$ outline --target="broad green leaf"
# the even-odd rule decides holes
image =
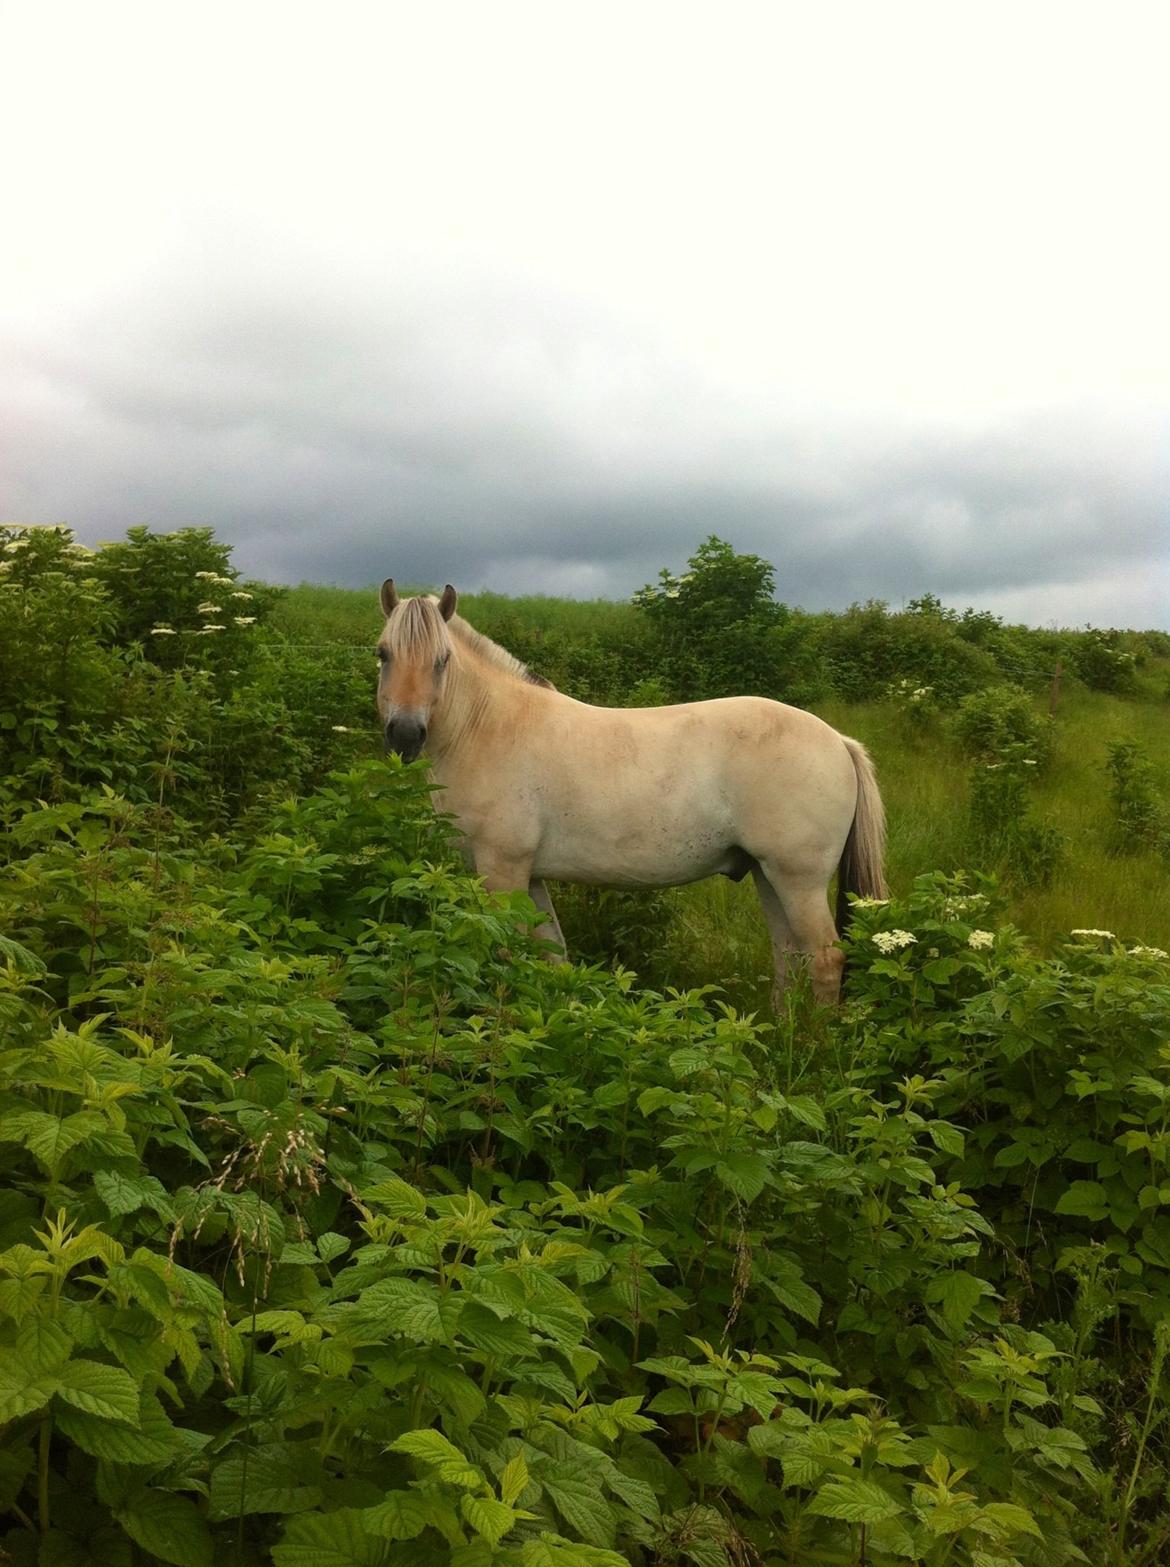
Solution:
[[[322,1260],[328,1263],[335,1260],[346,1253],[350,1247],[350,1241],[344,1236],[335,1232],[325,1232],[317,1238],[316,1248]]]
[[[990,1284],[974,1275],[958,1268],[944,1273],[929,1282],[924,1293],[927,1301],[941,1306],[943,1317],[951,1328],[956,1332],[964,1326],[983,1297],[994,1293]]]
[[[216,1521],[257,1513],[293,1514],[320,1506],[323,1492],[320,1485],[305,1481],[305,1470],[319,1468],[303,1447],[290,1449],[286,1444],[272,1443],[245,1450],[237,1448],[213,1466],[211,1475],[209,1516]]]
[[[67,1361],[74,1342],[60,1324],[52,1318],[33,1318],[19,1332],[12,1352],[3,1351],[3,1355],[13,1353],[31,1379],[55,1373]]]
[[[559,1536],[543,1532],[538,1540],[525,1542],[521,1548],[520,1560],[523,1567],[629,1567],[629,1558],[612,1551],[568,1541]]]
[[[460,1498],[460,1509],[465,1520],[475,1532],[494,1546],[511,1530],[517,1520],[517,1514],[511,1506],[493,1498],[466,1494]]]
[[[606,1472],[605,1480],[606,1486],[640,1517],[653,1521],[658,1519],[660,1510],[657,1493],[647,1481],[628,1474],[616,1465]]]
[[[814,1514],[854,1523],[873,1523],[905,1513],[905,1508],[878,1484],[851,1475],[826,1481],[815,1493],[807,1505],[807,1510]]]
[[[170,1492],[151,1490],[139,1493],[131,1504],[115,1510],[116,1518],[131,1539],[149,1553],[174,1567],[216,1567],[211,1534],[203,1517],[192,1501]]]
[[[818,1322],[822,1303],[820,1295],[802,1279],[791,1276],[767,1280],[769,1289],[778,1301],[794,1313],[815,1326]]]
[[[281,1542],[271,1549],[274,1567],[380,1567],[387,1559],[387,1543],[367,1535],[361,1524],[361,1514],[353,1509],[342,1509],[327,1513],[310,1513],[297,1516],[289,1521]]]
[[[137,1426],[131,1426],[90,1414],[66,1404],[58,1405],[54,1415],[55,1426],[83,1451],[95,1457],[130,1466],[145,1466],[163,1464],[173,1459],[185,1446],[184,1438],[168,1418],[156,1396],[149,1393],[141,1397]]]
[[[0,1352],[0,1426],[43,1407],[51,1399],[56,1387],[55,1376],[30,1377],[24,1364],[10,1351]]]
[[[92,1111],[77,1111],[61,1119],[40,1110],[11,1111],[0,1118],[0,1141],[18,1142],[28,1149],[50,1175],[54,1175],[69,1152],[93,1134],[107,1128],[109,1124],[104,1116]]]
[[[493,1311],[471,1299],[465,1305],[459,1319],[458,1330],[461,1339],[503,1361],[524,1359],[533,1351],[534,1341],[528,1329],[516,1319],[501,1320]]]
[[[748,1202],[753,1201],[763,1189],[768,1175],[768,1164],[761,1155],[744,1152],[731,1152],[714,1164],[714,1171],[720,1181],[739,1197]]]
[[[996,1530],[1000,1537],[1009,1540],[1014,1535],[1026,1534],[1043,1541],[1043,1533],[1032,1514],[1025,1508],[1016,1504],[991,1502],[983,1505],[982,1512],[985,1518],[996,1526]]]
[[[125,1370],[88,1360],[77,1359],[66,1363],[55,1375],[55,1391],[67,1403],[92,1416],[136,1426],[139,1418],[139,1391],[136,1383]]]
[[[573,1472],[566,1464],[559,1464],[554,1468],[543,1469],[539,1476],[541,1486],[567,1524],[589,1544],[605,1548],[612,1546],[615,1530],[615,1519],[613,1511],[597,1485],[588,1476]]]
[[[1071,1183],[1056,1203],[1055,1213],[1097,1219],[1105,1218],[1109,1210],[1108,1196],[1104,1187],[1096,1181],[1079,1180]]]
[[[367,1533],[390,1540],[403,1541],[416,1538],[430,1525],[439,1526],[440,1513],[446,1534],[455,1518],[454,1510],[439,1500],[416,1491],[395,1491],[386,1494],[382,1502],[362,1510],[360,1517],[362,1525]]]
[[[379,1207],[395,1218],[420,1220],[426,1217],[426,1200],[423,1193],[397,1176],[389,1176],[362,1193],[362,1200]]]
[[[116,1217],[125,1215],[144,1207],[150,1209],[169,1222],[175,1219],[175,1210],[161,1182],[150,1176],[127,1176],[115,1171],[96,1171],[93,1176],[94,1186],[111,1216]]]
[[[441,1479],[463,1489],[476,1489],[484,1483],[483,1472],[468,1460],[441,1432],[431,1428],[405,1433],[390,1444],[390,1450],[402,1452],[421,1461],[435,1466]]]

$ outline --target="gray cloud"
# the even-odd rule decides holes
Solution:
[[[385,576],[513,591],[622,596],[685,557],[711,531],[775,561],[781,596],[810,609],[935,591],[951,602],[998,605],[1019,618],[1170,625],[1165,518],[1170,482],[1156,424],[1056,412],[958,432],[936,425],[885,427],[798,416],[726,393],[628,325],[532,289],[404,287],[352,302],[327,280],[284,292],[269,280],[218,278],[150,298],[114,303],[10,344],[0,420],[8,435],[0,466],[5,512],[22,521],[69,521],[86,541],[118,535],[126,525],[210,524],[234,546],[242,569],[275,580],[365,584]]]

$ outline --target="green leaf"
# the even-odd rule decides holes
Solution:
[[[380,1567],[387,1559],[385,1542],[372,1538],[361,1526],[361,1514],[353,1509],[343,1509],[328,1513],[308,1513],[290,1519],[281,1542],[272,1548],[272,1557],[275,1567]]]
[[[615,1529],[615,1515],[599,1488],[593,1481],[563,1463],[541,1471],[539,1478],[544,1491],[568,1525],[588,1543],[603,1548],[612,1546]]]
[[[802,1279],[792,1276],[787,1276],[779,1279],[767,1279],[768,1287],[777,1300],[791,1311],[814,1326],[818,1323],[822,1300],[819,1294]]]
[[[107,1118],[93,1111],[78,1111],[61,1119],[40,1110],[12,1111],[0,1118],[0,1141],[20,1142],[38,1161],[50,1175],[54,1175],[71,1149],[108,1126]]]
[[[996,1531],[1002,1539],[1008,1540],[1014,1535],[1026,1534],[1043,1541],[1043,1534],[1036,1520],[1028,1510],[1016,1504],[991,1502],[984,1504],[982,1511],[985,1518],[996,1526]]]
[[[361,1194],[363,1201],[376,1205],[394,1218],[422,1220],[426,1215],[426,1200],[423,1193],[397,1176],[389,1176]]]
[[[0,1353],[0,1426],[39,1409],[49,1402],[55,1390],[55,1378],[51,1376],[31,1377],[23,1363],[10,1350]]]
[[[475,1532],[495,1546],[511,1529],[517,1520],[517,1515],[513,1508],[505,1503],[492,1498],[466,1494],[460,1498],[460,1509],[464,1518]]]
[[[1093,1219],[1102,1219],[1108,1214],[1109,1206],[1106,1190],[1100,1183],[1094,1181],[1078,1180],[1071,1183],[1057,1203],[1055,1213]]]
[[[146,1394],[140,1399],[138,1425],[134,1427],[89,1414],[65,1404],[59,1405],[54,1414],[55,1427],[84,1452],[107,1461],[134,1466],[159,1465],[170,1461],[185,1447],[184,1438],[168,1418],[155,1394]]]
[[[212,1538],[206,1522],[192,1501],[170,1492],[150,1490],[137,1493],[133,1502],[115,1511],[115,1517],[134,1542],[161,1560],[177,1567],[215,1567]]]
[[[960,1129],[944,1121],[932,1121],[927,1124],[927,1130],[936,1147],[941,1151],[959,1157],[963,1156],[965,1145],[964,1136]]]
[[[417,1491],[396,1491],[387,1493],[382,1502],[363,1510],[360,1515],[362,1524],[366,1532],[389,1540],[404,1541],[416,1538],[429,1526],[438,1524],[440,1513],[447,1528],[456,1521],[454,1511],[438,1500],[424,1495]]]
[[[637,1099],[638,1109],[643,1116],[648,1116],[670,1103],[679,1097],[680,1090],[670,1088],[663,1085],[655,1085],[642,1090]]]
[[[520,1559],[522,1567],[629,1567],[629,1558],[611,1551],[571,1542],[547,1532],[542,1532],[538,1540],[526,1542],[522,1545]]]
[[[505,1467],[500,1480],[500,1492],[502,1500],[509,1506],[514,1506],[529,1483],[529,1472],[523,1455],[518,1455],[509,1461]]]
[[[280,1443],[272,1443],[245,1450],[235,1449],[212,1468],[210,1490],[210,1518],[216,1521],[257,1513],[293,1514],[320,1506],[323,1494],[320,1485],[306,1482],[306,1470],[318,1468],[312,1453]]]
[[[854,1523],[873,1523],[902,1514],[906,1510],[878,1484],[851,1475],[826,1481],[809,1501],[807,1511],[817,1515]]]
[[[90,1360],[78,1359],[66,1363],[55,1375],[55,1391],[67,1403],[92,1416],[136,1426],[139,1418],[139,1387],[126,1371]]]
[[[33,1318],[19,1332],[14,1347],[15,1355],[30,1379],[56,1373],[68,1358],[74,1343],[60,1324],[51,1318]]]
[[[390,1444],[390,1450],[401,1452],[436,1467],[440,1478],[449,1483],[465,1489],[475,1489],[484,1483],[482,1471],[474,1465],[439,1431],[431,1428],[404,1433]]]
[[[335,1232],[326,1232],[319,1236],[316,1243],[316,1249],[322,1260],[328,1263],[345,1254],[350,1249],[350,1241],[344,1236]]]
[[[760,1155],[744,1152],[732,1152],[714,1164],[715,1174],[725,1186],[746,1202],[753,1201],[763,1189],[767,1179],[769,1167],[767,1163]]]
[[[149,1208],[170,1223],[175,1219],[175,1210],[161,1182],[150,1176],[127,1176],[115,1171],[95,1171],[93,1177],[94,1186],[111,1216],[116,1217],[125,1215],[144,1207]]]
[[[928,1283],[925,1292],[925,1300],[940,1305],[945,1322],[956,1332],[964,1326],[983,1297],[994,1293],[991,1285],[974,1275],[959,1269],[955,1269],[940,1275]]]

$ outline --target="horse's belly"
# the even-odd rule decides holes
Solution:
[[[650,823],[615,833],[577,839],[570,831],[546,835],[537,853],[533,874],[539,877],[613,887],[661,887],[679,885],[721,873],[739,879],[750,863],[742,850],[728,843],[726,833],[672,835]]]

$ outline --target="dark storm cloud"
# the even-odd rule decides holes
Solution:
[[[266,578],[365,584],[391,572],[401,580],[585,595],[627,594],[666,565],[677,568],[711,531],[774,561],[781,597],[813,609],[876,596],[897,602],[928,590],[959,603],[1036,588],[1035,618],[1047,618],[1053,585],[1165,573],[1167,472],[1156,467],[1149,431],[1111,427],[1096,419],[1038,418],[961,435],[849,428],[744,410],[616,324],[565,304],[503,289],[453,295],[417,289],[343,307],[329,290],[283,297],[268,285],[194,288],[153,305],[127,302],[13,346],[0,418],[9,434],[1,475],[7,513],[23,521],[70,521],[86,541],[118,535],[128,524],[209,524],[234,545],[241,568]],[[1120,618],[1111,603],[1096,618]]]

